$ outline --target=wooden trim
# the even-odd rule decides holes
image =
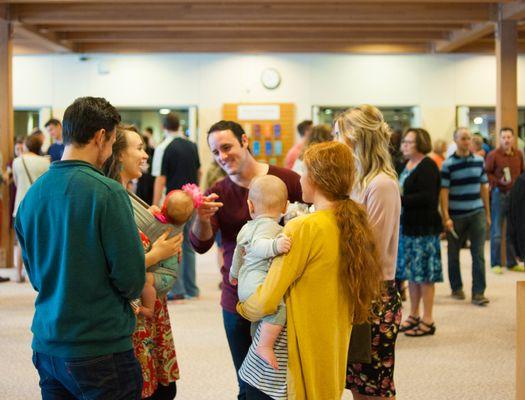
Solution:
[[[298,3],[282,4],[281,2],[269,5],[257,3],[230,3],[223,2],[210,4],[195,3],[189,4],[161,4],[157,3],[109,4],[84,3],[44,4],[11,4],[12,18],[27,24],[74,24],[78,23],[91,24],[139,24],[143,25],[160,24],[171,24],[187,21],[228,21],[232,23],[270,21],[294,24],[338,23],[361,22],[366,21],[370,23],[449,23],[460,22],[473,23],[491,20],[493,13],[493,6],[489,3],[387,3],[380,6],[376,3],[332,3],[327,5],[319,3]]]
[[[45,33],[41,32],[36,28],[32,26],[20,23],[21,22],[15,22],[14,25],[16,35],[31,40],[34,44],[42,46],[48,49],[53,52],[64,53],[68,53],[73,51],[73,47],[69,44],[61,42],[57,34],[50,32]]]
[[[507,4],[500,4],[501,16],[501,20],[520,20],[525,18],[525,1],[521,0],[519,1],[515,1],[511,3]]]
[[[0,150],[2,154],[3,162],[0,169],[5,172],[6,163],[12,158],[13,150],[14,133],[13,128],[14,121],[12,97],[12,27],[10,22],[0,18],[0,122]],[[13,267],[13,233],[10,228],[11,216],[9,210],[9,186],[4,184],[1,189],[3,194],[2,205],[2,218],[0,235],[1,239],[2,253],[5,258],[5,266],[9,267]],[[0,8],[7,6],[0,6]]]
[[[517,84],[518,83],[517,64],[518,43],[517,38],[517,26],[516,21],[499,21],[496,37],[497,77],[497,96],[496,119],[496,131],[499,131],[502,126],[510,126],[517,132],[518,123]]]
[[[449,40],[436,42],[434,45],[434,51],[438,53],[452,52],[457,50],[464,46],[465,46],[494,32],[495,30],[495,23],[491,22],[483,22],[472,26],[470,30],[458,30],[451,33]]]

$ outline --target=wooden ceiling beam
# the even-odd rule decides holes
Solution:
[[[370,24],[362,23],[340,24],[332,24],[325,26],[300,25],[280,24],[270,21],[266,23],[252,23],[248,24],[244,23],[235,24],[218,22],[200,23],[180,23],[168,25],[113,25],[104,26],[103,28],[99,25],[84,25],[80,24],[72,25],[37,25],[37,28],[42,31],[50,31],[58,33],[69,32],[129,32],[134,31],[145,32],[149,31],[160,32],[239,32],[247,32],[265,30],[273,31],[278,30],[282,32],[379,32],[391,31],[402,32],[448,32],[453,30],[470,28],[470,24],[438,24],[434,25],[429,23],[423,24]]]
[[[48,49],[53,52],[64,53],[68,53],[73,51],[73,46],[69,44],[62,43],[58,38],[57,34],[53,33],[43,33],[34,27],[19,22],[15,22],[14,27],[15,35],[29,40],[38,46],[41,46]]]
[[[467,45],[494,32],[495,30],[495,22],[484,22],[472,26],[471,29],[465,30],[458,30],[451,33],[449,39],[444,41],[438,41],[434,43],[434,52],[439,53],[444,53],[456,51],[462,47]]]
[[[190,53],[201,52],[213,53],[222,52],[240,52],[249,53],[272,52],[303,52],[340,53],[393,54],[402,54],[425,53],[429,51],[429,46],[422,44],[412,44],[396,43],[388,44],[380,43],[358,44],[336,44],[323,42],[315,43],[271,43],[255,45],[251,43],[231,43],[225,42],[223,47],[216,44],[204,43],[194,44],[196,43],[166,43],[144,44],[138,45],[135,43],[113,43],[81,44],[77,47],[79,52],[92,53],[97,52],[120,53],[140,53],[163,52],[186,52]]]
[[[28,24],[75,24],[79,23],[90,24],[140,24],[144,25],[159,24],[175,24],[182,21],[200,21],[221,20],[233,23],[271,20],[289,24],[328,23],[341,22],[345,23],[366,21],[370,23],[448,23],[460,22],[471,23],[485,21],[491,19],[493,8],[491,4],[468,3],[405,3],[401,5],[392,3],[381,4],[359,3],[351,4],[347,3],[328,5],[320,4],[286,4],[278,3],[270,5],[255,3],[232,4],[223,2],[216,4],[160,4],[156,3],[118,4],[14,4],[10,6],[12,19]]]
[[[446,37],[444,33],[436,32],[352,32],[346,33],[334,32],[307,32],[293,33],[276,30],[270,35],[276,39],[271,39],[267,31],[239,32],[223,32],[219,33],[201,32],[158,32],[151,31],[141,32],[137,31],[127,32],[79,32],[63,33],[59,35],[61,40],[78,43],[129,42],[162,42],[185,41],[235,41],[239,40],[246,41],[266,41],[270,40],[279,41],[302,41],[307,40],[312,41],[357,42],[377,42],[381,41],[390,42],[427,42]]]
[[[501,20],[518,20],[525,19],[525,0],[520,1],[515,1],[511,3],[505,4],[500,5],[501,11]]]

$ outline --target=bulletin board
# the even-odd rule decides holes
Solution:
[[[242,103],[240,104],[223,104],[223,118],[226,120],[232,120],[237,122],[242,125],[249,139],[251,152],[258,161],[268,162],[271,165],[284,166],[284,160],[288,151],[290,150],[294,143],[295,131],[295,105],[290,103],[272,104],[261,103],[255,104]]]

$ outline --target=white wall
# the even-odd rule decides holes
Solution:
[[[198,105],[201,153],[205,161],[209,156],[204,138],[207,127],[221,117],[221,104],[231,102],[290,102],[296,104],[296,121],[311,117],[311,106],[316,105],[353,105],[366,102],[381,106],[420,106],[423,125],[435,137],[449,138],[455,126],[455,113],[457,105],[482,106],[494,106],[496,101],[496,65],[494,56],[450,55],[416,55],[388,56],[313,54],[271,54],[265,55],[203,54],[149,55],[90,55],[88,61],[80,61],[79,55],[15,56],[13,72],[14,107],[31,107],[52,106],[54,115],[60,116],[64,110],[76,97],[89,95],[106,97],[114,106],[153,107],[187,105]],[[260,72],[267,67],[277,68],[282,76],[281,86],[273,91],[265,90],[260,83]],[[525,56],[519,59],[518,102],[525,106]],[[98,74],[99,62],[109,69],[109,74]]]

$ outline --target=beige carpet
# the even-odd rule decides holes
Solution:
[[[435,337],[415,338],[400,337],[397,343],[396,378],[399,399],[505,400],[515,399],[515,281],[525,278],[525,274],[508,272],[500,277],[487,272],[488,289],[486,293],[492,303],[486,308],[474,307],[469,301],[459,302],[449,298],[448,283],[438,284],[435,311],[437,331]],[[215,265],[215,251],[198,258],[198,282],[202,292],[201,300],[170,306],[170,311],[181,372],[181,379],[178,383],[179,393],[176,399],[189,400],[227,400],[236,398],[236,380],[224,333],[219,305],[219,273]],[[23,400],[40,398],[36,372],[31,363],[31,336],[29,328],[32,316],[34,294],[29,284],[1,283],[0,288],[0,400],[9,399]],[[466,292],[470,291],[470,265],[468,252],[463,250],[462,259],[464,263],[463,273]],[[11,275],[13,270],[0,270],[2,276]],[[346,392],[342,399],[351,399]]]

